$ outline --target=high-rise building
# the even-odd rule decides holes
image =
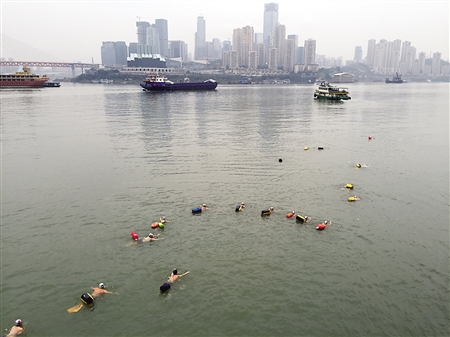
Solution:
[[[278,23],[278,4],[276,3],[267,3],[265,6],[263,28],[263,37],[264,43],[266,47],[266,51],[269,51],[269,48],[271,48],[270,41],[270,35],[272,34],[273,30]]]
[[[147,40],[147,29],[150,25],[150,23],[143,21],[138,21],[137,23],[136,21],[137,33],[137,43],[141,45],[145,45]]]
[[[130,56],[132,54],[137,54],[138,46],[137,48],[138,44],[137,42],[130,42],[128,48],[128,56]]]
[[[169,47],[168,32],[168,21],[164,19],[156,19],[155,22],[156,27],[158,28],[159,38],[160,53],[163,57],[167,57],[169,56],[168,45]]]
[[[263,33],[255,33],[254,39],[254,43],[253,50],[256,51],[257,51],[257,45],[260,43],[264,43],[263,37]]]
[[[266,68],[265,55],[266,55],[265,44],[261,42],[257,44],[258,60],[257,68]]]
[[[315,64],[316,44],[316,40],[310,39],[304,41],[304,62],[305,66],[307,66]]]
[[[148,47],[149,54],[156,55],[161,55],[160,44],[160,40],[159,31],[156,25],[152,23],[147,29],[147,39],[146,44]]]
[[[197,60],[206,59],[206,25],[203,16],[199,16],[197,19],[197,30],[195,34],[195,47],[194,58]]]
[[[111,41],[107,41],[102,43],[101,52],[102,64],[106,66],[110,66],[114,67],[119,66],[127,66],[127,59],[128,55],[126,42],[120,41],[115,42]]]
[[[286,30],[285,25],[277,24],[273,30],[272,35],[272,46],[273,48],[277,48],[278,52],[277,53],[278,66],[279,68],[283,68],[284,67],[285,57],[285,50]]]
[[[283,70],[286,72],[292,72],[294,71],[295,57],[295,49],[296,51],[295,44],[295,40],[293,39],[287,39],[285,40],[284,53],[284,61]]]
[[[368,47],[367,51],[366,62],[367,66],[371,69],[373,69],[374,65],[375,52],[376,48],[376,40],[374,39],[372,39],[368,41]]]
[[[425,66],[426,54],[425,52],[422,52],[420,53],[419,54],[418,60],[419,64],[419,74],[424,75]]]
[[[296,59],[295,64],[304,64],[304,48],[303,46],[299,46],[297,49],[296,54]]]
[[[222,51],[231,51],[232,49],[232,44],[230,40],[225,40],[224,42],[223,40],[222,47]]]
[[[256,51],[251,51],[247,54],[249,55],[248,60],[248,68],[251,69],[257,69],[258,59],[258,52]]]
[[[181,58],[182,62],[187,62],[188,60],[188,52],[187,45],[184,41],[176,40],[172,40],[174,41],[169,41],[169,57],[172,58]]]
[[[356,46],[355,49],[354,61],[359,63],[360,62],[362,61],[362,47],[360,46]]]
[[[433,53],[432,63],[432,67],[431,68],[433,76],[437,76],[441,74],[441,69],[440,65],[441,57],[441,53],[437,52],[435,53]]]
[[[294,57],[294,65],[296,62],[298,61],[296,61],[298,57],[297,53],[298,43],[298,35],[288,35],[287,38],[288,39],[294,40],[294,50],[295,48]]]
[[[269,51],[268,65],[268,69],[272,71],[276,71],[278,68],[278,60],[277,55],[278,53],[277,48],[270,48]]]
[[[246,67],[248,66],[249,56],[249,52],[252,51],[253,45],[253,40],[254,32],[253,27],[247,26],[241,28],[237,28],[233,30],[233,42],[232,46],[233,50],[238,52],[239,62],[239,66]]]

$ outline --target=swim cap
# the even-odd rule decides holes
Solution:
[[[103,289],[105,288],[105,287],[104,283],[99,283],[99,287]]]
[[[155,236],[151,233],[150,232],[148,236],[152,238]]]
[[[306,219],[304,220],[308,219],[308,216],[303,217]]]
[[[241,202],[241,205],[245,205],[245,203],[243,202]]]
[[[324,224],[328,224],[328,221],[324,221]]]
[[[166,217],[164,216],[161,218],[164,220],[166,220]]]
[[[21,326],[22,324],[22,323],[21,319],[17,319],[15,322],[15,326]]]
[[[270,210],[274,210],[274,208],[272,207],[270,207]]]
[[[292,214],[295,214],[295,211],[292,211]]]
[[[203,207],[206,207],[206,204],[203,204]]]

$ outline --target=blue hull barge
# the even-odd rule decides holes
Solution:
[[[144,91],[197,91],[214,90],[218,85],[217,81],[211,79],[201,82],[190,82],[188,78],[184,78],[184,82],[176,83],[169,80],[165,77],[161,75],[155,74],[157,75],[150,75],[144,82],[140,84]]]

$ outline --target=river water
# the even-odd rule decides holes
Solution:
[[[398,85],[379,83],[349,83],[352,100],[340,103],[314,102],[312,85],[220,85],[212,92],[146,93],[134,86],[63,84],[60,88],[1,90],[2,121],[1,328],[4,333],[18,317],[24,321],[29,336],[449,336],[449,83],[409,83]],[[68,314],[67,309],[79,303],[79,296],[103,281],[109,290],[119,294],[101,296],[93,309]],[[191,273],[175,283],[168,296],[159,295],[159,286],[166,281],[173,268]],[[147,244],[131,245],[131,230],[144,237],[151,231],[165,239]],[[292,211],[313,217],[310,223],[300,224],[284,215]],[[170,221],[163,230],[151,230],[151,224],[165,214]],[[205,203],[211,208],[200,215],[192,215],[191,209]],[[320,233],[313,226],[328,219],[333,224]],[[261,210],[273,206],[277,212],[261,218]],[[234,212],[239,202],[247,203],[243,212]],[[351,204],[346,199],[356,193],[361,199]],[[343,188],[347,182],[355,185],[353,192]],[[367,164],[365,168],[356,169],[355,163]]]

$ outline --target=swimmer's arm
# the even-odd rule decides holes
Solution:
[[[153,238],[152,241],[161,240],[165,238],[163,238]]]
[[[178,276],[180,277],[184,276],[190,273],[189,271],[186,272]]]

